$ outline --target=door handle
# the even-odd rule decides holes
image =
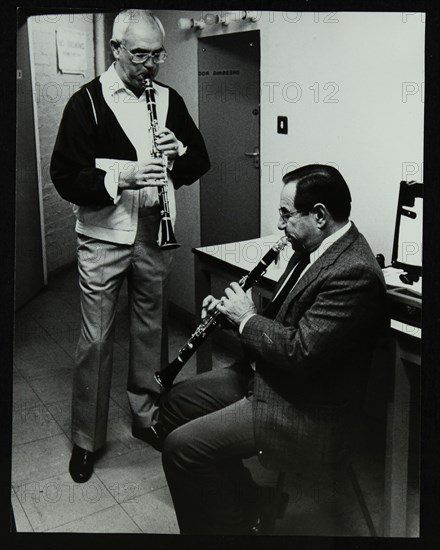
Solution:
[[[260,164],[259,158],[260,154],[259,148],[260,147],[256,146],[253,152],[245,152],[244,155],[248,157],[252,157],[253,159],[253,163],[255,168],[259,168]]]

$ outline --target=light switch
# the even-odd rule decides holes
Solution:
[[[278,116],[277,119],[277,132],[281,134],[287,134],[288,132],[288,120],[286,116]]]

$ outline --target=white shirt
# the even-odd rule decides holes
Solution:
[[[294,286],[296,285],[301,278],[314,263],[323,255],[325,251],[346,233],[350,228],[352,224],[350,220],[344,226],[323,240],[318,248],[310,253],[310,262],[300,274],[297,281]],[[245,325],[250,318],[256,314],[252,313],[245,317],[241,322],[239,326],[239,333],[241,334],[243,330]],[[271,300],[274,300],[284,287],[289,280],[294,270],[294,267],[290,273],[281,286]]]

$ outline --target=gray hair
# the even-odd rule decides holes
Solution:
[[[165,31],[163,26],[158,17],[152,14],[151,10],[132,9],[128,9],[120,12],[116,17],[114,21],[112,33],[112,40],[120,43],[123,41],[129,27],[142,21],[152,24],[156,24],[162,35],[162,39],[165,40]]]

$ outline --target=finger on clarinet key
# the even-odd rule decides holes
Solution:
[[[230,288],[226,288],[225,291],[225,295],[226,293],[227,298],[231,298],[235,296],[236,294],[235,290]]]
[[[152,158],[152,159],[147,161],[143,161],[139,163],[139,171],[144,171],[153,167],[158,170],[162,170],[163,163],[162,159],[156,158]]]
[[[241,291],[242,289],[242,288],[239,283],[235,282],[231,282],[230,286],[232,290],[236,293]]]
[[[202,304],[202,308],[201,317],[202,319],[206,317],[207,313],[208,313],[213,309],[213,305],[212,304],[217,301],[212,295],[208,295],[203,299]]]

